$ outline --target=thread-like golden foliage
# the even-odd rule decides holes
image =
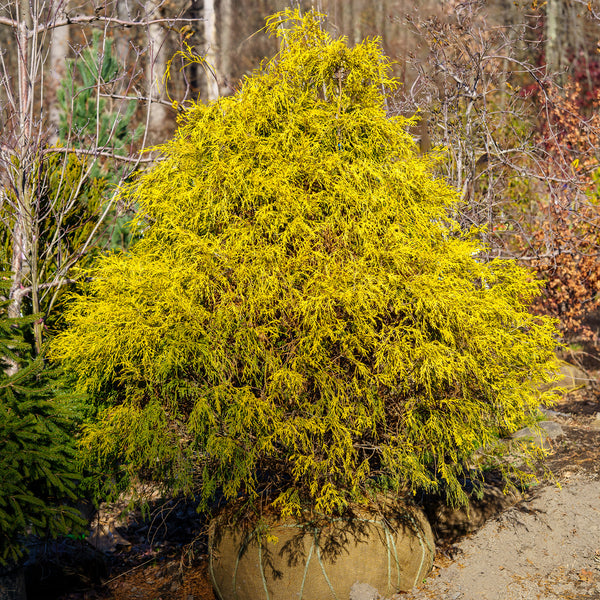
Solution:
[[[542,400],[536,386],[549,378],[555,341],[552,321],[529,314],[527,304],[539,289],[528,273],[510,261],[479,262],[476,232],[461,232],[448,214],[457,201],[457,193],[432,173],[432,157],[419,156],[407,129],[412,120],[386,117],[384,90],[394,89],[389,66],[376,41],[366,41],[352,48],[322,32],[317,16],[286,12],[268,19],[268,29],[283,40],[279,55],[245,80],[239,92],[210,105],[196,104],[187,111],[174,138],[161,148],[164,159],[123,192],[136,200],[144,215],[143,238],[129,252],[100,259],[83,294],[75,298],[67,315],[70,328],[53,342],[53,355],[78,374],[81,387],[110,403],[97,424],[88,427],[82,445],[105,469],[123,463],[132,471],[167,478],[178,489],[187,489],[198,472],[205,501],[219,488],[229,499],[243,493],[251,499],[264,492],[286,512],[296,512],[305,500],[324,513],[340,512],[350,499],[361,500],[371,488],[383,485],[405,490],[436,487],[443,480],[450,500],[465,501],[458,481],[473,452],[520,425]]]

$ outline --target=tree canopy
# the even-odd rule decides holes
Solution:
[[[306,501],[319,511],[333,513],[381,486],[406,491],[444,487],[451,502],[466,500],[459,483],[475,450],[518,428],[546,398],[537,388],[551,377],[555,335],[554,322],[527,311],[539,288],[529,272],[506,260],[479,261],[478,231],[462,231],[451,215],[458,202],[457,192],[434,174],[434,163],[444,157],[442,151],[420,156],[408,130],[414,120],[386,115],[386,95],[397,86],[376,39],[349,47],[345,39],[334,39],[321,29],[318,15],[288,11],[268,18],[267,29],[281,39],[280,53],[245,80],[237,93],[207,105],[199,103],[187,107],[174,138],[160,147],[163,159],[121,192],[140,207],[139,240],[129,251],[105,256],[90,270],[85,288],[73,298],[65,317],[69,327],[53,341],[52,352],[102,407],[99,421],[87,427],[81,444],[91,464],[113,475],[103,480],[117,487],[135,476],[151,477],[176,490],[200,489],[206,505],[219,489],[227,498],[267,496],[274,505],[295,513]]]

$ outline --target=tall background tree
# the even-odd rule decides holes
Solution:
[[[161,87],[166,61],[165,37],[170,36],[172,46],[179,42],[174,28],[197,23],[176,13],[166,17],[161,13],[162,3],[129,4],[126,16],[120,3],[96,3],[87,15],[63,0],[48,2],[21,0],[0,5],[0,28],[4,42],[0,56],[0,222],[4,268],[11,273],[9,316],[15,318],[28,313],[41,314],[34,326],[35,349],[40,353],[44,340],[44,321],[50,316],[61,289],[72,281],[73,268],[101,241],[103,228],[118,214],[113,190],[136,170],[152,159],[141,154],[148,141],[164,134],[168,102]],[[128,45],[123,45],[124,27],[134,32]],[[142,123],[141,135],[133,135],[137,123]]]

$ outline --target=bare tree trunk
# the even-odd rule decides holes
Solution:
[[[507,37],[510,42],[510,47],[515,48],[520,42],[517,33],[517,28],[519,25],[515,7],[511,0],[501,0],[498,4],[498,13],[494,15],[498,22],[507,28]],[[500,107],[505,110],[508,100],[509,89],[506,84],[508,82],[512,67],[507,57],[502,62],[502,69],[499,80]]]
[[[12,282],[10,293],[11,303],[8,310],[8,317],[15,318],[20,316],[23,296],[20,292],[27,263],[26,258],[29,253],[29,242],[27,234],[28,224],[28,217],[31,213],[31,190],[29,179],[26,175],[30,163],[32,159],[30,143],[32,134],[31,114],[32,104],[32,92],[29,84],[30,60],[30,43],[28,39],[28,31],[32,25],[32,18],[28,0],[19,0],[17,7],[17,19],[19,23],[17,34],[17,81],[19,96],[17,109],[18,113],[18,129],[16,139],[16,148],[17,164],[12,167],[17,171],[14,178],[16,183],[15,200],[19,208],[13,227],[11,264]]]
[[[221,0],[221,4],[220,8],[221,14],[220,39],[220,75],[222,83],[221,93],[228,94],[233,92],[232,55],[232,37],[233,17],[232,0]]]
[[[546,55],[546,67],[548,76],[553,78],[558,77],[559,81],[562,79],[561,72],[565,63],[565,57],[563,56],[565,49],[562,37],[566,17],[567,19],[565,0],[548,0],[546,7],[546,45],[545,49]]]
[[[206,71],[207,81],[207,100],[210,102],[219,98],[219,87],[217,69],[217,54],[216,12],[214,0],[204,0],[204,25],[206,48],[206,52],[205,56],[207,67]]]
[[[148,58],[146,68],[146,76],[149,86],[148,95],[150,99],[148,122],[149,138],[151,143],[155,143],[163,138],[165,131],[165,122],[167,118],[166,106],[160,103],[164,99],[163,80],[166,68],[166,62],[163,48],[165,37],[161,24],[150,23],[147,30],[148,52]],[[159,10],[160,2],[156,0],[147,0],[145,5],[146,15],[149,20],[159,19]]]
[[[51,33],[49,84],[47,88],[47,100],[49,108],[49,121],[50,129],[49,142],[52,146],[57,142],[60,123],[60,111],[58,103],[58,90],[65,76],[66,58],[69,54],[69,45],[70,37],[69,26],[55,27]],[[65,14],[68,8],[68,3],[66,2],[57,2],[54,18],[62,18]]]
[[[362,30],[362,14],[363,4],[362,0],[352,0],[352,40],[354,44],[358,44],[361,40]]]
[[[129,51],[129,43],[127,30],[120,30],[115,34],[116,38],[116,46],[117,54],[120,65],[126,65]],[[128,8],[126,0],[117,0],[117,17],[122,20],[127,20],[131,18]]]
[[[380,1],[375,3],[375,26],[377,35],[381,37],[383,42],[385,42],[385,30],[387,14],[387,0],[378,0]]]
[[[328,4],[327,12],[330,18],[333,19],[333,23],[335,27],[336,34],[338,35],[344,32],[341,32],[339,17],[339,5],[338,0],[330,0]]]
[[[347,37],[349,41],[351,41],[353,32],[352,29],[352,2],[349,0],[345,0],[342,4],[342,25],[343,35]]]

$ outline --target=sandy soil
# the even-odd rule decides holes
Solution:
[[[452,546],[450,556],[448,551],[438,554],[433,571],[421,588],[411,593],[396,595],[397,600],[515,600],[600,598],[600,483],[595,476],[577,474],[561,480],[561,488],[543,486],[526,499],[485,524],[480,530]]]

